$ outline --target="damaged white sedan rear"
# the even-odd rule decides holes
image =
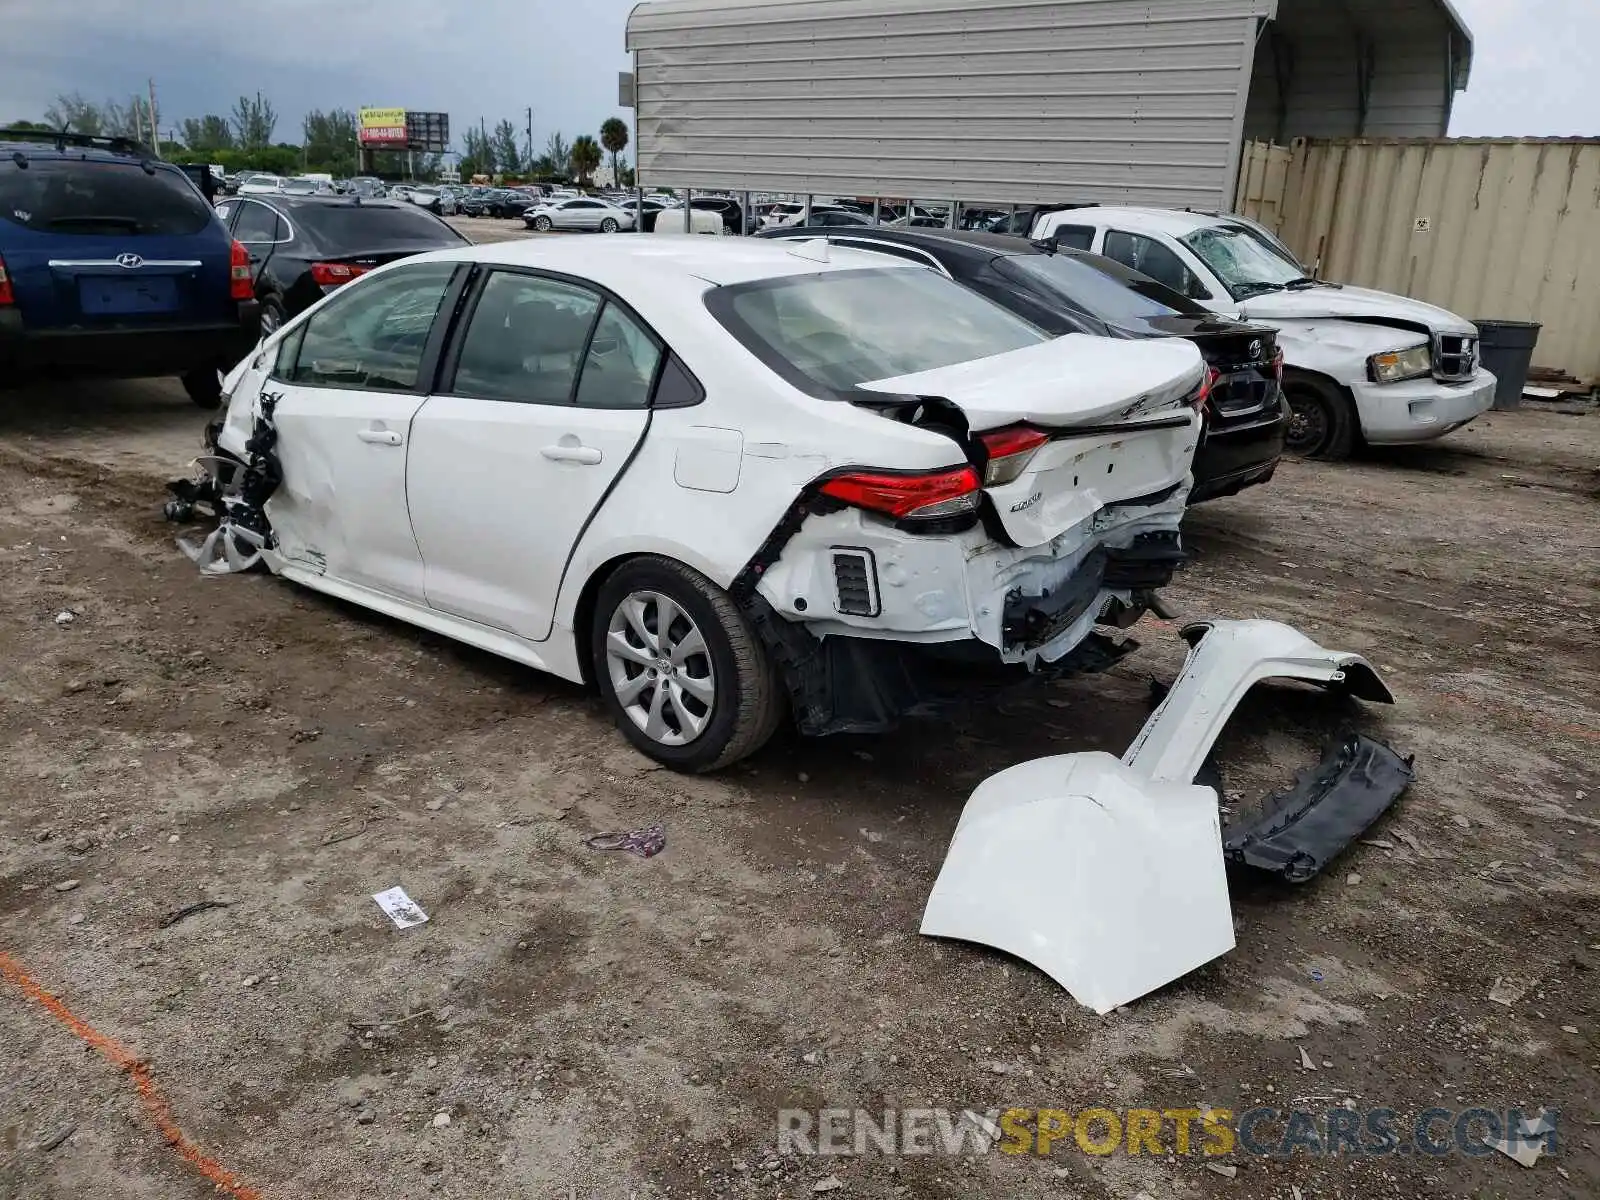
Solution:
[[[883,729],[981,674],[1099,670],[1116,656],[1096,624],[1129,625],[1151,606],[1182,557],[1178,538],[1205,391],[1202,358],[1187,341],[1129,344],[1079,335],[1054,339],[928,269],[814,244],[668,239],[535,240],[426,254],[370,273],[280,330],[227,379],[228,409],[203,479],[179,491],[178,516],[207,501],[225,520],[197,557],[214,573],[259,562],[283,577],[601,690],[622,731],[644,752],[676,770],[712,770],[757,750],[787,713],[808,734]]]

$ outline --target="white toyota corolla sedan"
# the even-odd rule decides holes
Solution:
[[[1131,625],[1173,572],[1207,377],[1196,347],[1183,340],[1131,343],[1078,335],[1055,339],[924,266],[815,242],[640,237],[500,243],[419,255],[366,273],[280,329],[226,378],[227,410],[204,486],[224,520],[195,556],[214,573],[251,566],[601,690],[622,731],[644,752],[676,770],[710,771],[756,751],[787,714],[808,734],[883,729],[985,673],[1092,670],[1110,660],[1096,624]]]

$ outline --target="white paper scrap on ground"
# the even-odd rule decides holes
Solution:
[[[382,892],[374,894],[373,898],[388,916],[389,915],[399,929],[406,929],[428,922],[428,916],[406,893],[402,887],[395,887]]]

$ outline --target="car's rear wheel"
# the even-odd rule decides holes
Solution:
[[[770,739],[785,711],[784,690],[765,648],[749,621],[725,592],[693,569],[669,559],[647,556],[627,562],[603,583],[598,596],[591,633],[593,674],[620,730],[639,750],[676,771],[713,772],[755,752]]]
[[[260,335],[263,340],[273,335],[284,324],[285,316],[281,303],[274,298],[269,297],[262,300],[260,307]]]
[[[206,410],[214,410],[220,406],[222,391],[222,372],[214,367],[208,367],[193,370],[182,376],[181,381],[185,391],[195,405]]]
[[[1303,457],[1335,461],[1348,458],[1354,447],[1358,432],[1358,420],[1351,401],[1335,384],[1309,375],[1296,375],[1285,378],[1284,391],[1290,410],[1290,421],[1285,436],[1285,448],[1289,453]]]
[[[551,219],[547,216],[538,216],[533,223],[533,228],[540,232],[550,232],[553,227]]]
[[[600,228],[603,233],[616,233],[619,229],[619,225],[616,219],[607,217],[603,220]]]

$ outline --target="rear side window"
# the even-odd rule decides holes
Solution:
[[[0,219],[41,233],[99,235],[167,236],[195,234],[205,229],[215,219],[209,205],[180,171],[167,166],[152,166],[148,172],[138,161],[90,161],[82,159],[29,159],[26,168],[11,159],[0,161]]]
[[[713,289],[707,295],[707,308],[742,344],[797,387],[816,395],[837,395],[865,382],[924,371],[1004,353],[1048,340],[1047,334],[980,295],[932,271],[892,268],[825,272]]]
[[[418,206],[386,207],[361,206],[332,203],[296,205],[291,211],[296,223],[310,231],[323,246],[342,252],[377,251],[431,247],[444,248],[466,244],[467,240],[442,221]]]

